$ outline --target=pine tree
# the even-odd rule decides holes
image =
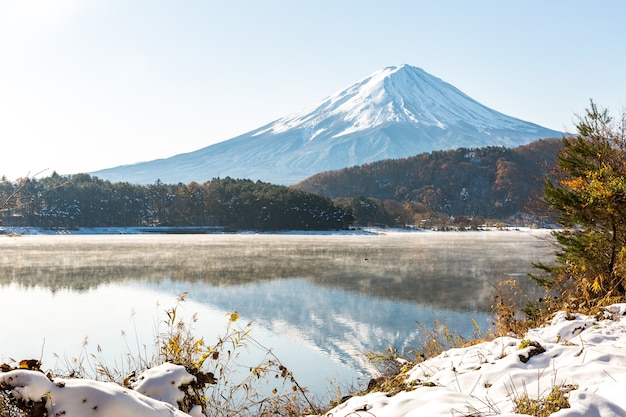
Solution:
[[[626,118],[623,114],[616,122],[605,109],[599,109],[592,101],[584,117],[578,117],[576,127],[578,133],[576,137],[563,138],[564,147],[558,156],[555,177],[546,181],[544,189],[545,200],[558,214],[558,221],[562,229],[554,233],[560,248],[556,258],[556,266],[538,266],[551,274],[549,278],[537,280],[555,292],[557,303],[555,308],[583,311],[591,311],[609,303],[626,300],[626,285],[625,281],[626,265]]]

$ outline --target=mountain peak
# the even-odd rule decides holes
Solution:
[[[298,126],[320,133],[335,127],[334,137],[396,123],[420,124],[445,130],[457,124],[470,122],[478,129],[499,128],[509,129],[521,121],[491,110],[472,99],[453,86],[419,68],[403,64],[399,66],[390,66],[375,72],[345,89],[334,94],[316,105],[280,119],[269,126],[266,132],[281,133]],[[328,119],[333,119],[333,124],[329,126]]]
[[[425,152],[463,147],[504,146],[509,147],[522,145],[541,138],[560,137],[561,133],[505,115],[480,104],[453,86],[419,68],[404,64],[381,69],[310,107],[282,118],[241,136],[186,154],[178,155],[165,159],[103,170],[93,173],[105,179],[143,183],[152,183],[158,178],[165,182],[205,181],[215,177],[247,178],[282,184],[293,184],[316,173],[387,159],[402,158]]]

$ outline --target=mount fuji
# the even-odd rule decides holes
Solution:
[[[316,173],[358,165],[385,159],[403,158],[426,152],[464,147],[471,148],[490,146],[516,147],[542,138],[561,137],[563,133],[505,115],[480,104],[449,84],[419,68],[403,65],[382,69],[307,109],[287,116],[245,134],[189,153],[179,154],[168,158],[115,167],[90,173],[102,179],[143,184],[153,183],[158,179],[165,183],[203,182],[218,177],[246,178],[284,185],[294,184]]]

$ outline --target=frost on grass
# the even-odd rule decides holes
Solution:
[[[195,379],[182,366],[166,363],[148,370],[142,374],[133,385],[133,389],[126,388],[112,382],[104,382],[87,379],[70,379],[60,378],[50,379],[39,370],[17,369],[0,373],[0,388],[7,390],[16,402],[29,410],[32,416],[89,416],[110,417],[201,416],[199,406],[188,414],[178,410],[178,402],[183,400],[185,387]]]

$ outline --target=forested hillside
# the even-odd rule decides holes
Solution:
[[[66,177],[54,174],[50,177],[39,179],[25,179],[14,183],[6,181],[0,181],[0,226],[24,226],[52,228],[155,226],[219,226],[239,230],[245,229],[262,230],[319,230],[347,228],[353,220],[350,212],[337,206],[328,198],[306,192],[266,183],[231,179],[215,179],[202,184],[196,183],[169,185],[158,182],[148,186],[108,182],[84,173]]]
[[[554,166],[557,154],[562,146],[562,139],[544,139],[516,148],[492,147],[472,149],[465,148],[421,154],[410,158],[387,160],[335,171],[320,173],[297,184],[294,188],[324,195],[353,208],[357,219],[363,221],[366,217],[362,211],[371,211],[370,223],[389,223],[392,219],[404,223],[417,223],[437,217],[460,217],[504,220],[520,214],[535,197],[542,194],[544,179],[550,168]]]
[[[16,182],[0,181],[0,226],[26,226],[52,228],[155,226],[218,226],[239,230],[311,230],[344,229],[353,225],[443,225],[469,226],[482,224],[486,220],[505,221],[525,213],[537,216],[537,211],[530,213],[526,206],[542,193],[545,176],[555,164],[556,155],[562,147],[562,139],[546,139],[515,148],[493,147],[437,151],[403,159],[381,161],[360,166],[317,174],[292,187],[229,178],[212,180],[204,183],[166,184],[159,181],[150,185],[136,185],[123,182],[115,183],[85,174],[62,176],[55,173],[49,177],[38,179],[29,178]]]

